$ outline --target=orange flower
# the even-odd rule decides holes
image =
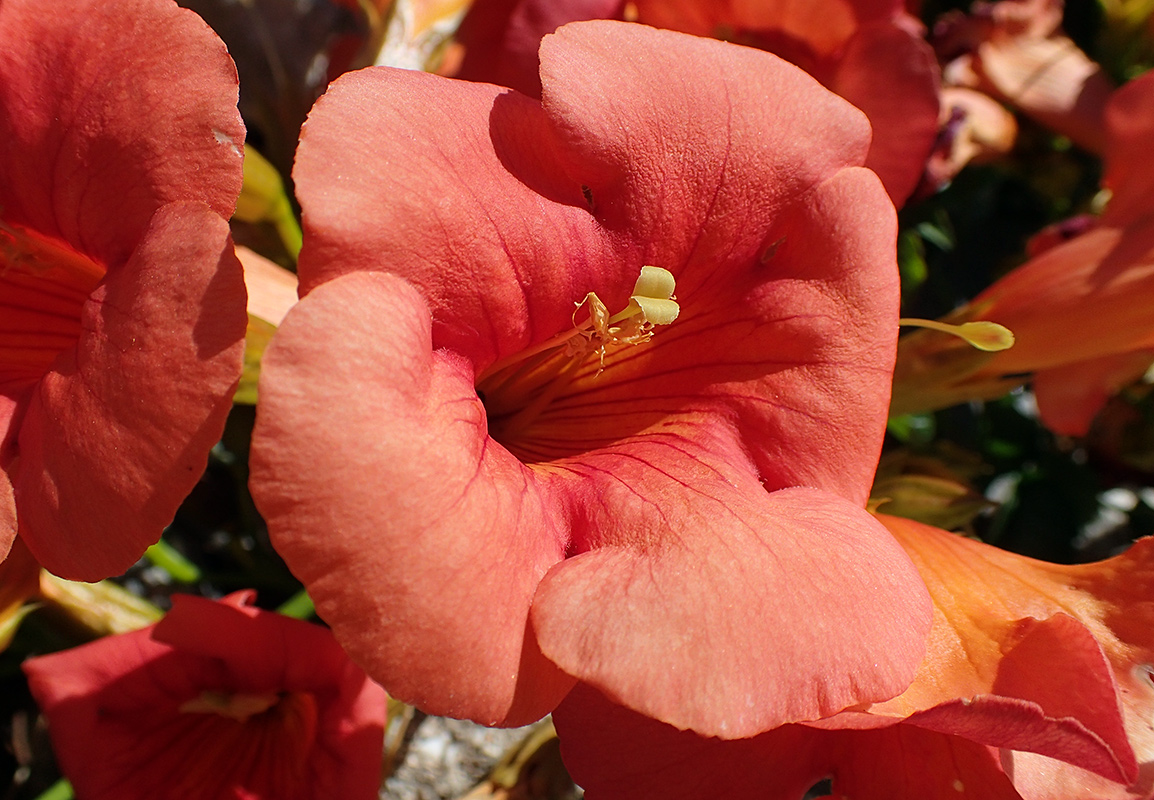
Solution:
[[[785,726],[750,739],[723,741],[680,731],[624,709],[585,687],[577,688],[554,714],[566,762],[575,779],[597,800],[700,797],[699,775],[711,775],[711,797],[796,800],[815,783],[832,777],[834,795],[864,800],[901,800],[978,797],[988,800],[1137,800],[1154,792],[1154,684],[1151,680],[1154,644],[1154,538],[1139,542],[1125,555],[1091,565],[1064,566],[1041,563],[909,520],[882,516],[881,520],[910,555],[929,588],[934,604],[934,623],[924,660],[910,688],[894,699],[807,724]]]
[[[994,320],[1014,331],[1016,346],[998,353],[978,353],[962,342],[931,331],[918,331],[901,339],[892,412],[937,408],[970,399],[995,397],[1032,377],[1042,418],[1055,431],[1069,435],[1084,435],[1102,403],[1113,393],[1142,374],[1151,363],[1154,346],[1154,209],[1154,165],[1147,155],[1154,142],[1154,75],[1136,80],[1114,94],[1106,111],[1107,139],[1103,185],[1114,193],[1106,211],[1096,224],[1077,217],[1072,224],[1045,231],[1038,238],[1048,244],[1060,240],[1066,230],[1080,235],[1045,249],[945,319],[953,324],[976,319]]]
[[[24,614],[22,610],[26,602],[38,593],[40,566],[21,539],[16,538],[6,559],[0,562],[0,651],[8,646]]]

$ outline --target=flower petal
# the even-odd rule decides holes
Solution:
[[[1106,136],[1105,167],[1101,183],[1113,193],[1105,215],[1110,225],[1125,226],[1150,213],[1152,196],[1154,192],[1154,165],[1148,157],[1151,139],[1154,134],[1154,76],[1143,76],[1132,81],[1111,95],[1105,114]]]
[[[1125,732],[1110,667],[1095,639],[1082,625],[1063,613],[1042,621],[1031,619],[1022,620],[1023,638],[1001,661],[992,694],[951,701],[908,717],[907,723],[1008,750],[1027,750],[1082,767],[1126,785],[1137,777],[1137,764]]]
[[[995,283],[970,304],[980,317],[1001,323],[1015,333],[1015,346],[994,356],[983,368],[983,374],[1032,371],[1111,354],[1154,346],[1154,307],[1144,301],[1154,289],[1154,221],[1146,219],[1124,229],[1101,227],[1090,231],[1066,243],[1050,248]]]
[[[862,110],[869,118],[873,131],[873,138],[865,165],[878,174],[895,204],[900,207],[917,186],[938,136],[940,74],[934,53],[924,39],[890,22],[876,22],[860,26],[848,43],[829,83],[830,88]]]
[[[98,0],[72,0],[56,3],[50,16],[36,0],[5,0],[0,15],[0,39],[4,44],[0,67],[0,208],[5,219],[66,242],[107,265],[126,259],[159,205],[176,200],[200,200],[222,216],[230,217],[241,185],[241,148],[246,134],[236,107],[238,88],[235,68],[224,46],[200,18],[175,4],[138,0],[109,3]]]
[[[996,751],[962,739],[901,724],[870,731],[823,731],[799,725],[787,725],[749,739],[723,741],[676,729],[615,705],[591,688],[579,684],[553,714],[565,764],[591,800],[698,800],[702,797],[723,797],[729,800],[796,800],[825,777],[832,778],[834,796],[868,800],[954,800],[960,796],[996,800],[1021,800],[998,763]]]
[[[465,57],[455,77],[467,80],[487,82],[509,87],[535,98],[541,97],[538,51],[542,37],[568,22],[597,19],[620,19],[624,0],[482,0],[473,3],[457,34],[456,40],[465,46]]]
[[[559,735],[563,761],[576,782],[585,788],[588,800],[699,800],[704,796],[740,800],[796,800],[827,774],[828,757],[819,749],[821,733],[802,726],[785,726],[753,738],[723,741],[678,729],[613,703],[594,688],[579,683],[554,712],[553,719]]]
[[[906,687],[922,657],[929,610],[916,575],[899,549],[864,511],[835,496],[805,488],[766,493],[751,473],[731,465],[744,459],[712,438],[708,419],[689,423],[668,423],[664,434],[564,464],[585,486],[571,486],[590,531],[604,531],[596,548],[567,559],[549,571],[535,597],[532,618],[544,653],[565,671],[601,689],[619,703],[679,727],[726,738],[748,737],[783,723],[816,719],[872,698],[889,698]]]
[[[1069,436],[1083,436],[1087,434],[1095,417],[1109,399],[1120,390],[1142,376],[1154,361],[1154,350],[1145,349],[1076,362],[1039,371],[1033,378],[1033,386],[1040,418],[1054,432]]]
[[[344,276],[317,287],[290,311],[265,357],[252,459],[252,490],[278,550],[284,553],[349,654],[397,697],[433,713],[511,724],[529,722],[547,713],[573,683],[540,656],[527,626],[529,603],[543,573],[564,554],[567,533],[556,503],[525,467],[488,437],[469,364],[431,347],[427,306],[413,288],[392,275],[364,273]],[[316,409],[325,409],[325,424],[316,424]],[[353,322],[334,328],[334,318]]]
[[[974,66],[982,78],[979,88],[1006,101],[1042,124],[1066,136],[1092,152],[1101,152],[1105,142],[1104,112],[1113,87],[1101,66],[1092,60],[1069,38],[1054,30],[1044,37],[1039,30],[1017,28],[1013,22],[999,21],[978,48]],[[1056,6],[1059,19],[1061,3],[1049,3],[1044,12],[1048,18]]]
[[[31,397],[19,432],[19,457],[10,469],[20,509],[20,534],[45,568],[64,577],[91,581],[125,571],[157,537],[203,472],[207,452],[220,436],[240,370],[245,323],[243,279],[224,220],[199,203],[175,203],[160,209],[130,261],[110,274],[86,303],[82,323],[84,331],[74,350],[63,352]]]
[[[1009,746],[1021,749],[1052,746],[1054,754],[1121,780],[1133,780],[1134,758],[1143,766],[1154,760],[1154,738],[1145,722],[1154,708],[1154,689],[1144,670],[1154,659],[1154,645],[1147,627],[1153,608],[1147,595],[1154,576],[1154,540],[1140,541],[1124,555],[1097,564],[1066,566],[1038,562],[908,520],[882,516],[882,521],[904,546],[927,581],[935,606],[935,621],[923,666],[909,689],[899,697],[868,709],[870,714],[902,717],[963,699],[993,695],[1028,701],[1040,711],[1052,729],[1047,735],[1038,731]],[[996,727],[990,738],[979,731],[939,728],[998,746]],[[1083,743],[1081,755],[1064,748],[1080,736]]]
[[[693,294],[703,283],[725,280],[734,270],[748,270],[774,241],[772,221],[799,197],[843,168],[863,164],[870,136],[865,116],[801,71],[765,52],[638,25],[598,21],[568,25],[541,41],[541,71],[545,109],[572,159],[574,177],[590,190],[595,218],[610,231],[630,231],[640,264],[663,266],[675,273],[680,298]],[[702,73],[718,77],[710,81],[699,80]],[[803,95],[806,103],[788,101]]]
[[[479,368],[571,326],[574,303],[588,292],[619,281],[626,297],[638,273],[616,259],[586,209],[579,182],[567,179],[567,169],[556,150],[555,137],[537,104],[511,92],[409,71],[375,67],[341,77],[318,102],[305,126],[293,175],[302,204],[305,241],[299,264],[302,297],[325,280],[353,271],[386,269],[409,280],[424,293],[434,319],[434,343],[471,357]],[[530,299],[522,285],[532,275]]]

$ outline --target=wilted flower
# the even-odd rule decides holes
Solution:
[[[43,566],[66,577],[93,580],[124,571],[155,541],[202,472],[209,448],[219,437],[239,373],[245,320],[243,283],[226,222],[240,190],[243,129],[236,107],[237,77],[223,45],[197,17],[165,0],[61,0],[46,14],[43,4],[29,0],[6,0],[0,7],[0,371],[0,554],[6,553],[17,531]]]
[[[241,592],[217,602],[193,596],[176,596],[173,609],[157,625],[24,662],[30,687],[47,720],[60,766],[80,797],[93,800],[224,800],[237,797],[295,800],[376,798],[379,785],[386,698],[383,691],[352,664],[325,628],[251,607],[253,592]]]
[[[859,167],[869,141],[865,117],[798,69],[760,51],[626,23],[590,22],[567,26],[542,44],[542,103],[501,88],[382,68],[346,76],[335,83],[306,124],[294,175],[304,210],[305,244],[299,264],[303,299],[287,316],[265,357],[252,459],[252,490],[277,546],[352,656],[395,695],[435,713],[506,723],[530,721],[550,710],[579,678],[658,718],[716,735],[740,736],[894,695],[905,687],[921,657],[929,610],[920,580],[891,536],[864,509],[884,427],[897,309],[893,209],[875,175]]]

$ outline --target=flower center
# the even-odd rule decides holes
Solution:
[[[142,780],[152,780],[158,784],[149,796],[192,798],[203,797],[240,796],[239,789],[244,788],[243,796],[299,800],[314,797],[308,776],[313,765],[312,753],[317,740],[319,712],[316,696],[306,691],[253,693],[206,690],[178,707],[189,716],[172,719],[166,735],[141,744],[135,756],[143,766],[139,771]],[[169,763],[179,753],[180,769],[174,772],[157,766]]]
[[[606,369],[607,354],[619,348],[644,344],[652,339],[654,326],[670,324],[677,318],[680,308],[673,296],[675,284],[672,274],[661,267],[643,266],[626,309],[612,315],[595,292],[589,292],[576,306],[573,317],[574,327],[523,351],[495,362],[478,377],[477,390],[487,409],[490,435],[512,449],[550,404],[570,388],[583,366],[590,365],[595,355],[597,362],[589,377],[594,380]]]
[[[278,693],[264,693],[260,694],[223,692],[207,690],[180,705],[179,710],[185,713],[214,713],[243,722],[253,715],[263,713],[278,703],[282,696]]]
[[[30,230],[0,221],[0,387],[34,383],[49,369],[58,354],[74,344],[81,334],[81,309],[91,293],[104,277],[106,268],[63,243]]]

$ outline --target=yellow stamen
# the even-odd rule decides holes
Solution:
[[[578,303],[574,312],[574,328],[556,335],[539,344],[502,359],[489,366],[478,378],[478,384],[507,369],[539,354],[566,345],[566,354],[582,359],[595,350],[603,362],[606,348],[611,345],[635,345],[650,341],[654,326],[671,324],[679,315],[679,306],[673,296],[675,281],[670,271],[654,266],[643,266],[627,307],[610,317],[607,308],[594,291],[590,292]],[[587,307],[588,319],[578,325],[575,318],[582,307]]]
[[[913,318],[903,318],[898,321],[900,325],[925,328],[953,335],[966,341],[975,348],[987,352],[995,352],[1008,349],[1013,346],[1015,340],[1012,332],[1002,325],[989,321],[972,321],[956,325],[936,321]]]

